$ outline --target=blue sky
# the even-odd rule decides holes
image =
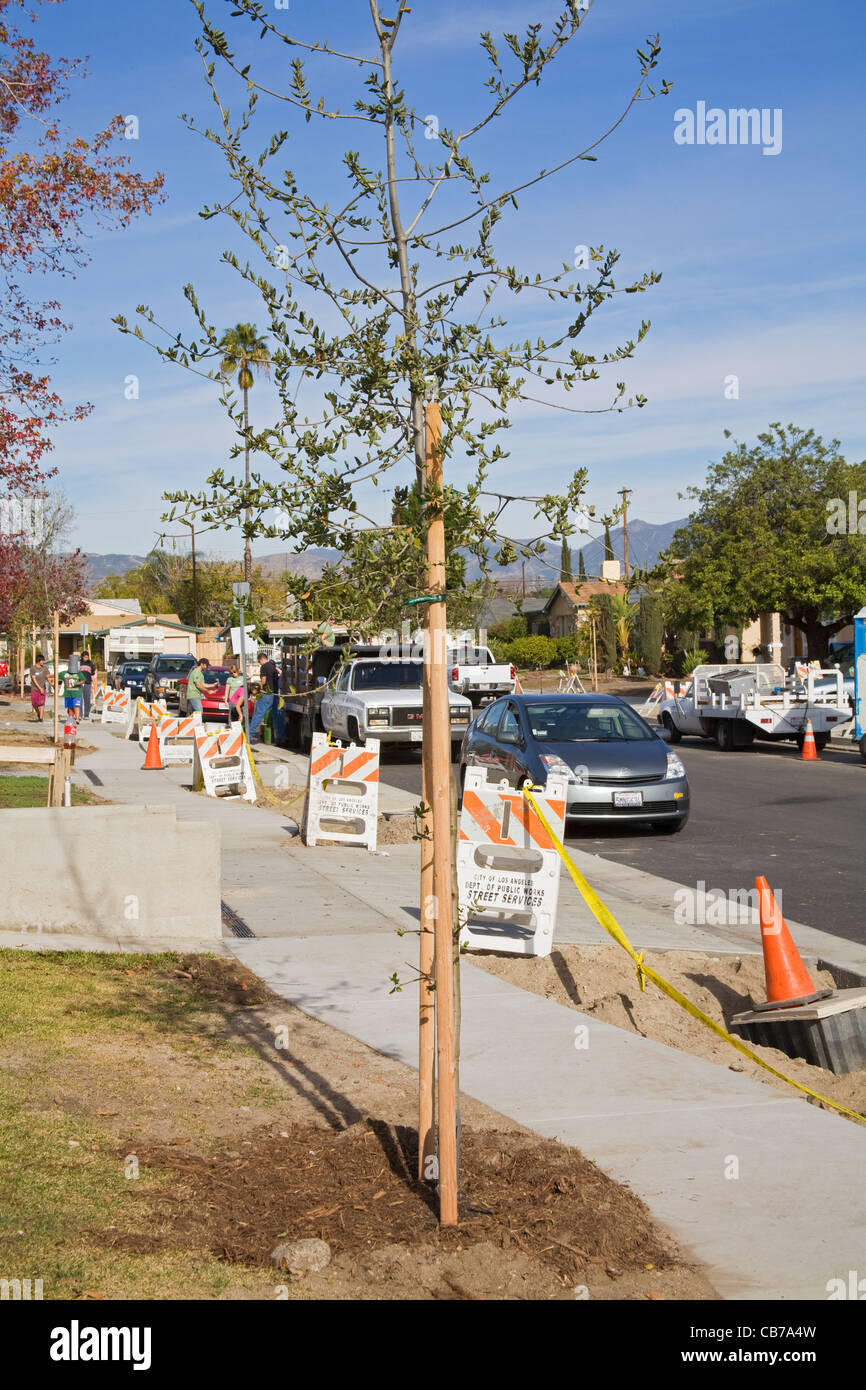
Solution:
[[[678,492],[702,481],[707,465],[724,451],[723,429],[748,440],[774,420],[792,421],[838,439],[849,458],[866,457],[863,415],[864,183],[863,6],[853,0],[828,0],[818,11],[771,0],[645,5],[633,0],[596,0],[580,32],[540,88],[526,91],[472,157],[492,172],[493,189],[547,167],[583,147],[618,116],[637,80],[636,50],[652,25],[663,42],[659,73],[675,83],[671,95],[636,106],[591,164],[581,161],[525,197],[503,234],[503,250],[526,270],[551,273],[583,243],[619,248],[621,283],[652,267],[664,278],[644,295],[618,297],[578,346],[603,350],[632,335],[642,316],[653,320],[650,335],[616,374],[649,399],[642,411],[579,415],[524,405],[505,441],[511,453],[498,478],[507,492],[554,490],[581,464],[591,472],[588,499],[604,511],[624,484],[632,489],[631,515],[659,523],[685,514]],[[126,145],[137,169],[165,173],[167,199],[155,213],[124,232],[93,237],[89,268],[59,287],[64,311],[74,328],[57,350],[54,377],[64,399],[93,401],[92,416],[57,433],[53,461],[77,514],[74,541],[88,551],[145,553],[158,535],[165,488],[200,486],[211,468],[227,463],[233,434],[210,385],[160,362],[146,347],[118,333],[109,320],[145,301],[172,329],[192,328],[180,287],[192,280],[212,322],[221,326],[249,319],[266,326],[261,304],[218,259],[232,238],[224,223],[199,220],[197,210],[229,190],[218,152],[183,127],[180,111],[209,121],[212,112],[194,46],[196,12],[183,0],[153,0],[146,6],[108,4],[108,0],[68,0],[40,15],[39,40],[55,53],[89,55],[89,73],[63,111],[69,126],[89,133],[117,112],[138,116],[140,136]],[[415,0],[396,46],[396,72],[416,110],[462,129],[486,106],[478,32],[489,27],[496,35],[557,14],[549,1]],[[318,191],[342,189],[339,149],[357,145],[356,127],[304,123],[290,107],[264,103],[259,130],[286,127],[291,133],[287,162]],[[782,110],[782,148],[767,156],[758,145],[680,145],[674,142],[675,111],[706,107]],[[273,18],[297,37],[370,53],[366,0],[293,1]],[[224,0],[210,0],[208,11],[278,88],[286,82],[286,51],[248,38]],[[325,91],[348,102],[355,69],[341,66],[337,85],[324,58],[312,58],[308,73],[325,75]],[[517,337],[549,329],[547,301],[520,307]],[[264,383],[250,393],[254,419],[272,423],[274,398]],[[208,539],[212,553],[240,554],[239,536],[221,533]],[[589,387],[567,403],[598,407],[610,392]],[[529,511],[514,511],[511,533],[528,534]],[[139,399],[125,400],[123,383],[131,373],[139,378]],[[725,378],[738,377],[739,399],[725,399]],[[233,109],[240,108],[238,92],[221,80]],[[253,546],[260,554],[282,548],[267,539]]]

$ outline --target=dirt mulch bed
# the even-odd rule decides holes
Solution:
[[[600,1267],[613,1282],[630,1273],[683,1268],[673,1248],[662,1239],[642,1202],[571,1148],[505,1131],[462,1133],[460,1226],[444,1230],[437,1225],[435,1188],[416,1179],[417,1145],[415,1132],[368,1118],[342,1131],[328,1132],[313,1126],[296,1126],[282,1134],[262,1129],[253,1135],[248,1155],[226,1149],[204,1158],[173,1146],[136,1147],[140,1162],[180,1180],[171,1193],[149,1192],[150,1211],[165,1196],[166,1229],[107,1233],[102,1237],[113,1248],[150,1252],[187,1243],[230,1263],[267,1266],[270,1252],[280,1240],[316,1237],[326,1240],[336,1256],[360,1257],[384,1246],[423,1244],[454,1253],[479,1244],[499,1250],[522,1251],[569,1290]],[[118,1152],[129,1153],[129,1140]]]
[[[619,947],[562,945],[544,959],[474,951],[471,963],[520,987],[576,1009],[594,1018],[737,1071],[796,1097],[798,1092],[731,1047],[666,997],[649,980],[641,993],[631,959]],[[763,961],[760,955],[710,957],[696,952],[644,952],[644,960],[715,1021],[727,1029],[731,1017],[766,999]],[[866,1069],[840,1076],[769,1047],[747,1044],[757,1055],[794,1080],[860,1114],[866,1114]],[[827,971],[809,971],[816,988],[833,987],[835,982]]]
[[[19,746],[48,747],[53,746],[53,726],[51,734],[42,732],[42,727],[34,720],[32,733],[11,729],[0,730],[0,747],[7,746]],[[76,743],[76,750],[77,754],[90,753],[96,751],[95,746],[78,739]],[[46,719],[45,724],[51,725],[51,721]],[[62,743],[62,729],[60,729],[60,738]]]

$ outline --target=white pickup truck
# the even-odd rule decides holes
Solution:
[[[423,664],[421,660],[390,660],[376,657],[352,659],[342,669],[333,686],[327,689],[321,700],[319,715],[323,728],[336,737],[360,743],[370,736],[384,743],[401,743],[420,744],[422,740],[422,682]],[[471,700],[452,692],[449,697],[452,747],[458,749],[472,717]]]
[[[514,666],[507,663],[497,663],[489,649],[484,646],[463,646],[449,649],[447,656],[449,683],[452,689],[468,697],[474,707],[479,705],[484,697],[496,697],[515,692],[516,674]]]

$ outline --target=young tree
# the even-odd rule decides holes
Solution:
[[[677,532],[658,569],[667,575],[668,599],[675,624],[681,630],[699,631],[730,626],[740,630],[763,612],[779,611],[786,622],[805,633],[809,658],[826,659],[830,636],[851,622],[866,593],[866,536],[856,515],[851,527],[849,496],[866,497],[866,463],[848,464],[838,451],[838,440],[826,444],[814,431],[773,422],[752,446],[736,442],[719,463],[713,464],[703,487],[688,490],[697,503],[687,525]],[[841,514],[844,524],[835,529]]]
[[[250,480],[249,458],[250,454],[248,397],[254,382],[256,371],[268,376],[270,371],[270,354],[266,340],[259,336],[254,324],[240,323],[224,333],[219,345],[222,356],[219,370],[227,378],[237,373],[237,383],[243,394],[243,442],[245,466],[244,487],[249,490]],[[244,578],[248,583],[251,579],[252,569],[250,529],[251,508],[245,507]]]
[[[498,439],[518,401],[532,401],[583,414],[563,398],[633,353],[650,326],[644,319],[625,343],[600,355],[581,352],[574,343],[598,309],[618,295],[644,292],[660,278],[653,270],[625,286],[613,279],[619,254],[601,246],[547,271],[525,272],[497,253],[500,225],[521,194],[595,154],[636,103],[657,94],[650,84],[661,51],[655,36],[638,52],[639,78],[622,110],[580,148],[556,152],[545,168],[533,167],[498,185],[472,161],[472,151],[563,56],[592,11],[592,0],[567,0],[548,33],[538,22],[496,44],[490,32],[480,38],[488,73],[482,105],[463,126],[419,113],[407,96],[398,71],[398,41],[411,7],[403,0],[386,16],[377,0],[369,0],[371,50],[353,53],[282,31],[263,0],[234,0],[241,44],[249,31],[289,50],[288,89],[276,90],[194,0],[203,25],[200,49],[218,120],[202,134],[222,151],[238,193],[203,210],[206,218],[223,214],[251,244],[254,264],[228,249],[223,258],[264,301],[280,412],[274,426],[254,433],[223,386],[219,399],[252,454],[283,472],[280,480],[254,470],[249,486],[216,468],[203,491],[168,494],[175,507],[230,528],[251,513],[247,532],[292,539],[298,548],[332,545],[349,552],[363,530],[400,539],[398,529],[371,500],[391,470],[409,463],[423,504],[421,535],[438,539],[451,478],[427,483],[455,460],[474,470],[460,492],[465,533],[451,537],[482,560],[512,563],[518,552],[502,517],[513,500],[494,475],[506,455]],[[330,156],[330,131],[349,127],[356,138],[342,156],[343,195],[323,167],[304,187],[282,160],[289,130],[278,130],[252,155],[246,149],[261,95],[284,102],[296,119],[323,124],[323,158]],[[162,327],[145,305],[138,312],[157,334],[147,339],[166,358],[198,372],[218,347],[216,334],[191,284],[184,289],[198,327],[191,340]],[[582,511],[587,472],[580,468],[559,492],[530,496],[542,534],[519,546],[525,556],[541,554],[544,540],[569,535],[569,515]],[[510,336],[507,314],[519,294],[534,302],[551,328],[547,336]],[[236,119],[216,87],[216,65],[240,82],[247,104]],[[371,597],[382,593],[391,571],[372,562],[356,573]],[[606,408],[620,411],[646,402],[617,381]],[[360,68],[361,86],[339,106],[324,95]],[[309,79],[304,56],[335,71]],[[447,724],[447,690],[441,684],[438,711]],[[436,443],[427,458],[426,411]],[[386,566],[394,562],[390,544],[377,552]],[[145,334],[118,315],[120,330]],[[445,612],[437,591],[436,623]]]
[[[162,185],[161,174],[148,181],[130,169],[118,149],[124,134],[124,118],[119,115],[90,140],[72,134],[61,125],[58,110],[72,79],[83,76],[83,64],[77,59],[53,58],[12,23],[11,13],[18,0],[0,0],[0,272],[5,283],[0,315],[0,486],[17,493],[34,491],[50,476],[44,465],[52,427],[64,419],[80,419],[91,407],[82,404],[66,409],[40,361],[45,347],[69,328],[61,319],[59,301],[35,296],[31,287],[43,276],[74,275],[87,262],[86,235],[95,227],[122,227],[154,205]]]

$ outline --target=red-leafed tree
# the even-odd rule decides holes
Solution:
[[[11,21],[16,11],[32,23],[39,5],[63,0],[0,0],[0,487],[17,493],[33,491],[54,471],[45,467],[51,428],[63,420],[80,418],[91,409],[87,404],[65,405],[52,386],[43,361],[44,349],[70,327],[61,318],[59,301],[41,296],[36,287],[36,277],[74,275],[87,261],[85,238],[96,227],[124,227],[135,215],[149,211],[160,196],[162,175],[147,179],[132,170],[118,147],[124,133],[124,118],[117,114],[104,129],[88,140],[67,130],[59,120],[58,107],[66,97],[71,79],[83,74],[83,60],[51,57]]]
[[[26,592],[28,581],[27,558],[26,548],[18,537],[6,537],[0,534],[0,633],[6,633],[12,630],[17,621]]]

